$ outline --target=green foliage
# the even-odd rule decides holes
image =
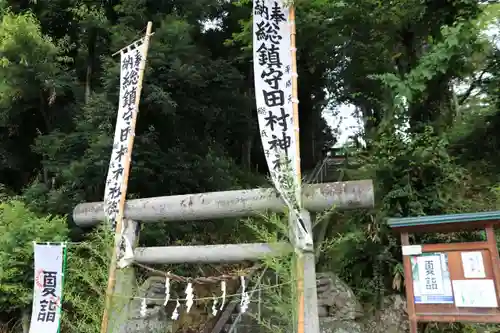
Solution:
[[[374,154],[366,161],[360,171],[372,171],[379,180],[377,193],[383,197],[381,202],[383,210],[390,216],[414,216],[439,214],[453,211],[453,202],[460,190],[456,186],[464,181],[464,171],[454,163],[448,152],[446,139],[436,136],[432,128],[428,126],[423,133],[413,134],[407,136],[399,135],[382,134],[379,141],[373,143]],[[456,191],[449,191],[454,187]]]
[[[29,12],[19,15],[8,12],[2,16],[0,27],[0,65],[0,71],[2,79],[0,83],[0,102],[4,107],[17,100],[24,98],[31,98],[30,95],[39,96],[39,88],[49,93],[49,103],[53,103],[55,98],[68,83],[63,79],[70,80],[67,72],[60,66],[60,61],[68,61],[68,58],[61,56],[61,49],[47,36],[42,34],[39,23],[35,16]],[[8,119],[7,115],[3,114],[1,120],[4,125]]]
[[[404,98],[408,103],[412,103],[417,98],[427,89],[429,82],[435,77],[446,73],[456,64],[453,60],[459,57],[469,56],[469,49],[474,49],[474,41],[477,37],[477,33],[470,23],[459,23],[454,27],[445,26],[441,28],[442,40],[435,42],[431,39],[428,44],[429,51],[420,58],[418,65],[414,68],[402,78],[392,73],[388,73],[372,76],[379,79],[385,84],[400,98]]]
[[[51,216],[40,217],[27,208],[25,204],[19,201],[7,201],[0,204],[0,310],[8,312],[13,312],[30,307],[32,295],[33,281],[33,242],[59,242],[67,240],[67,223],[65,217]]]
[[[296,253],[279,257],[265,257],[261,258],[262,264],[268,273],[256,279],[256,288],[261,288],[259,299],[262,315],[258,317],[252,310],[250,313],[260,326],[267,331],[274,332],[286,332],[295,331],[297,314],[296,310],[297,298],[297,277],[295,265],[297,260]],[[245,226],[249,229],[259,242],[272,243],[288,241],[288,218],[275,214],[270,215],[264,215],[259,218],[249,219],[245,220]]]
[[[106,289],[108,278],[108,269],[111,256],[110,248],[113,244],[114,237],[109,228],[104,227],[100,227],[87,236],[85,240],[77,245],[73,245],[68,248],[65,286],[64,287],[64,298],[65,304],[62,319],[62,327],[63,331],[79,333],[94,333],[99,331],[103,314]]]

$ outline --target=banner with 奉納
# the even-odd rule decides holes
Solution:
[[[104,205],[105,215],[108,223],[115,229],[119,212],[123,205],[121,201],[125,199],[132,146],[132,137],[134,134],[140,94],[140,74],[141,70],[145,65],[145,58],[147,46],[143,38],[131,44],[120,51],[121,60],[120,63],[120,83],[119,104],[112,149],[108,172],[106,181],[104,199]]]
[[[34,274],[35,272],[34,284],[32,314],[29,333],[58,333],[60,325],[62,295],[63,289],[64,267],[64,260],[66,253],[66,243],[56,244],[38,244],[34,243]]]
[[[298,222],[297,231],[307,244],[312,244],[312,240],[300,217],[301,200],[300,181],[300,156],[298,146],[298,113],[294,113],[294,105],[299,101],[294,97],[293,84],[294,78],[297,74],[292,66],[291,23],[289,17],[289,7],[280,0],[253,0],[253,52],[254,78],[257,114],[262,144],[270,174],[276,189],[290,210],[296,214]]]

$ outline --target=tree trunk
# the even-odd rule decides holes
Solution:
[[[44,120],[45,126],[45,131],[39,131],[39,134],[42,135],[45,133],[49,133],[51,130],[51,122],[49,114],[47,108],[48,110],[48,104],[45,97],[44,90],[40,89],[39,97],[40,99],[39,103],[40,103],[39,107],[41,115]],[[45,167],[43,161],[42,162],[42,167],[43,183],[49,186],[49,178],[48,171]]]
[[[242,145],[242,166],[248,170],[251,170],[252,161],[251,156],[253,144],[253,135],[249,134],[248,136]]]
[[[92,66],[89,64],[87,64],[86,76],[85,87],[85,103],[86,105],[89,101],[91,93],[91,84],[92,70]]]
[[[30,315],[31,313],[30,308],[25,308],[22,312],[21,322],[23,333],[29,333],[30,321]]]
[[[95,28],[91,28],[89,33],[89,37],[87,47],[88,51],[87,60],[86,74],[85,83],[85,103],[88,103],[91,95],[92,89],[92,85],[93,65],[94,61],[95,45],[97,34]]]
[[[45,131],[40,131],[41,133],[39,134],[48,133],[51,131],[51,123],[47,108],[48,104],[44,93],[43,88],[40,88],[39,95],[39,110],[42,117],[43,118],[45,127]]]
[[[318,224],[315,225],[316,228],[313,229],[314,233],[315,258],[316,262],[317,264],[319,260],[321,255],[322,245],[326,237],[328,229],[330,222],[333,217],[333,213],[329,212],[325,214],[325,215],[321,217],[321,219]],[[314,218],[316,219],[317,214]]]
[[[440,133],[446,127],[452,123],[456,113],[455,103],[453,101],[453,97],[452,92],[449,86],[449,78],[445,75],[439,75],[427,83],[427,87],[421,98],[411,105],[409,109],[410,113],[410,127],[413,132],[420,132],[425,125],[430,125],[435,129],[436,133]]]
[[[312,170],[315,166],[313,142],[314,129],[313,127],[314,109],[312,103],[309,89],[305,87],[299,90],[299,113],[300,135],[300,141],[301,167],[302,171]]]

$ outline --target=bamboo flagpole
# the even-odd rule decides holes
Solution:
[[[134,91],[135,99],[135,112],[131,112],[130,125],[128,129],[129,134],[127,147],[124,157],[126,162],[119,168],[123,175],[121,186],[119,190],[119,198],[118,211],[116,216],[115,243],[113,247],[111,260],[109,270],[108,282],[104,309],[102,318],[101,329],[100,333],[108,333],[109,314],[111,310],[112,298],[116,282],[117,258],[119,251],[119,247],[121,240],[125,204],[132,152],[135,134],[135,125],[136,125],[143,80],[152,27],[152,22],[148,22],[144,39],[144,44],[139,47],[143,47],[143,53],[139,67],[137,83],[137,87]],[[124,52],[124,48],[120,52]],[[120,99],[119,103],[123,103]]]
[[[296,155],[297,157],[295,161],[299,190],[301,187],[301,170],[300,147],[300,134],[299,121],[298,98],[298,84],[296,48],[296,36],[295,13],[295,8],[293,4],[291,4],[289,10],[290,38],[290,47],[292,62],[292,88],[293,110],[294,130],[296,146],[297,151]],[[304,258],[300,251],[296,251],[296,262],[297,290],[297,333],[304,333],[305,326],[304,315],[305,317],[304,298]]]
[[[303,251],[296,251],[297,303],[297,333],[320,333],[318,310],[317,298],[315,261],[314,248],[312,242],[312,227],[309,213],[302,210],[302,203],[299,201],[298,203],[301,210],[299,218],[300,218],[307,232],[311,234],[311,246]],[[295,8],[292,2],[289,9],[290,41],[290,47],[292,62],[292,89],[293,111],[294,127],[296,146],[296,169],[298,185],[298,200],[302,197],[301,192],[302,181],[301,172],[299,119],[298,80],[296,36],[296,21]]]

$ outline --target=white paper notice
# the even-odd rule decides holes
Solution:
[[[452,280],[455,297],[455,305],[458,307],[493,308],[498,307],[496,292],[493,280]]]
[[[422,246],[420,245],[405,245],[407,246],[402,246],[402,254],[405,255],[418,255],[422,254]]]
[[[443,281],[441,262],[441,258],[440,255],[435,255],[431,256],[422,256],[417,258],[419,270],[419,279],[421,286],[420,291],[421,295],[440,295],[444,294]]]
[[[450,273],[448,269],[448,261],[446,253],[433,253],[417,256],[410,256],[410,261],[412,266],[412,270],[414,294],[414,302],[417,304],[452,304],[454,303],[452,286],[450,277]],[[440,261],[436,259],[440,257]],[[436,275],[436,269],[438,272]]]
[[[486,277],[483,260],[482,252],[478,251],[473,252],[461,252],[463,271],[464,269],[464,278],[484,278]]]

